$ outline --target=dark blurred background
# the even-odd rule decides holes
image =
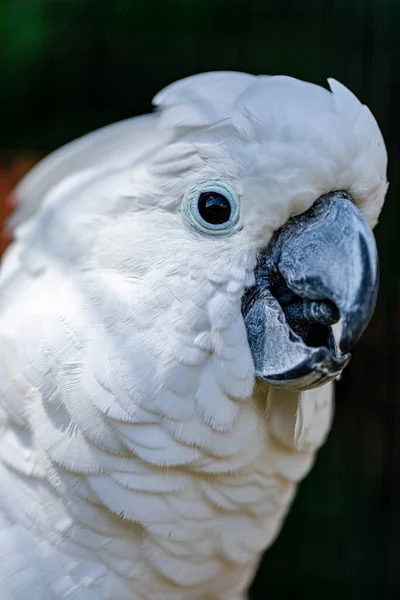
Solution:
[[[6,212],[5,194],[37,159],[69,140],[108,123],[150,111],[152,96],[169,82],[197,72],[224,69],[269,74],[287,74],[325,85],[328,75],[339,79],[370,107],[383,131],[389,154],[389,196],[376,232],[381,262],[381,286],[377,309],[370,327],[355,350],[353,359],[337,389],[336,416],[333,429],[309,477],[304,482],[282,533],[265,557],[252,591],[252,599],[364,599],[394,600],[400,597],[400,335],[399,221],[400,59],[400,0],[123,0],[0,0],[0,211]]]

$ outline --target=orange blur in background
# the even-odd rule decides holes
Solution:
[[[40,158],[35,155],[15,154],[11,159],[0,156],[0,255],[3,253],[12,238],[12,232],[6,227],[6,221],[18,202],[17,198],[12,192],[15,187],[20,180],[35,164]]]

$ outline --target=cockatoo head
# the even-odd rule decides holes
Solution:
[[[96,176],[82,187],[78,179],[71,206],[80,205],[72,221],[70,207],[65,200],[53,210],[61,191],[49,198],[41,219],[43,232],[34,239],[51,239],[52,252],[82,264],[93,280],[86,289],[92,303],[105,318],[112,339],[107,341],[107,355],[112,358],[112,374],[105,380],[109,390],[118,377],[126,398],[125,410],[130,410],[132,393],[137,404],[157,409],[179,420],[195,395],[205,419],[224,429],[237,411],[229,400],[249,397],[256,377],[273,386],[293,390],[307,390],[337,377],[349,359],[348,351],[368,323],[375,304],[378,276],[376,248],[371,229],[376,224],[386,191],[386,152],[382,137],[371,112],[338,82],[330,80],[331,91],[286,76],[255,76],[239,73],[210,73],[184,79],[166,88],[155,98],[159,144],[132,165]],[[341,332],[336,343],[330,327],[339,321]]]
[[[160,126],[170,133],[170,141],[159,150],[136,183],[142,207],[135,229],[134,246],[126,248],[133,255],[141,248],[134,271],[161,279],[180,305],[168,326],[180,330],[175,348],[180,360],[195,364],[211,353],[230,359],[230,371],[236,380],[230,392],[246,395],[253,367],[257,377],[277,387],[300,391],[335,379],[349,360],[348,351],[368,323],[375,305],[378,275],[376,248],[371,228],[376,222],[386,193],[386,153],[382,136],[370,111],[339,83],[330,79],[331,91],[287,77],[258,77],[235,73],[213,73],[192,77],[173,84],[156,96],[155,103],[160,109]],[[340,320],[341,339],[337,345],[330,327]]]

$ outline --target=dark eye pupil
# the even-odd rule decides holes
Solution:
[[[221,194],[217,192],[206,192],[201,194],[198,203],[198,209],[201,216],[207,223],[216,224],[214,225],[226,223],[229,219],[231,214],[231,206],[229,201]]]

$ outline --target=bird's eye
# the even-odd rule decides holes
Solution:
[[[183,210],[186,217],[192,227],[205,234],[218,235],[226,235],[232,233],[237,230],[239,219],[239,206],[232,192],[224,185],[211,183],[204,181],[197,181],[193,185],[187,192],[183,204]]]
[[[202,219],[208,223],[214,225],[219,225],[229,221],[232,211],[230,201],[221,193],[209,191],[211,192],[201,192],[198,203],[198,210]]]

